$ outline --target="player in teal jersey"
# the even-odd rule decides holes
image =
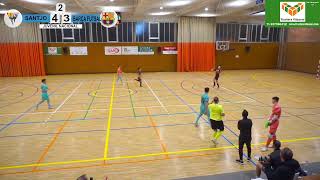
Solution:
[[[52,109],[52,107],[50,103],[48,92],[48,87],[46,83],[46,79],[42,79],[41,89],[42,93],[42,100],[37,104],[36,109],[38,109],[39,105],[43,103],[45,101],[47,101],[48,107],[48,109]]]
[[[205,114],[206,115],[207,115],[209,123],[210,121],[210,117],[208,109],[209,97],[208,92],[209,94],[209,89],[207,86],[204,90],[205,92],[201,97],[201,101],[200,112],[195,122],[195,126],[198,127],[199,123],[199,118],[200,120],[201,116]]]

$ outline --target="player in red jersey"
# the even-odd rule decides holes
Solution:
[[[217,68],[216,70],[215,68],[215,76],[213,81],[214,81],[213,87],[215,87],[216,83],[218,88],[221,86],[219,86],[219,82],[218,82],[220,75],[221,71],[221,67],[220,64]]]
[[[281,108],[279,104],[279,97],[273,97],[272,100],[273,105],[272,109],[272,113],[267,121],[265,126],[268,127],[269,127],[269,133],[267,141],[265,147],[262,148],[261,151],[267,151],[269,146],[272,140],[273,142],[273,143],[277,140],[276,137],[276,132],[279,126],[279,120],[281,116]]]
[[[120,65],[119,65],[117,70],[117,74],[118,78],[117,79],[117,84],[119,80],[120,82],[121,80],[122,85],[123,83],[122,78],[123,72]]]

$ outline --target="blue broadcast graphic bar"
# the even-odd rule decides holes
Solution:
[[[72,14],[72,23],[76,23],[89,22],[100,22],[100,14]]]
[[[40,23],[50,23],[50,14],[23,14],[23,22],[26,23],[31,23],[35,22]],[[93,22],[100,22],[100,14],[72,14],[72,23],[76,23]]]
[[[23,21],[21,22],[28,23],[36,22],[43,23],[49,23],[50,21],[50,14],[23,14]]]

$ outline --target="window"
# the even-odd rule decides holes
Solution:
[[[136,40],[138,42],[143,42],[144,27],[144,23],[142,22],[137,22],[135,27],[136,29],[135,28]]]
[[[170,39],[169,37],[169,42],[174,42],[175,40],[175,23],[170,23],[170,28],[169,29],[170,37],[169,35]]]
[[[265,41],[269,39],[269,28],[268,28],[263,25],[260,26],[262,26],[260,34],[260,39],[261,41]]]
[[[50,41],[52,42],[56,42],[56,33],[55,29],[49,29],[50,33]]]
[[[118,32],[117,25],[116,27],[108,28],[108,42],[118,42]]]
[[[150,34],[149,32],[149,37],[150,41],[152,39],[159,39],[159,36],[160,32],[159,34],[160,29],[159,24],[158,22],[150,22],[149,24]]]
[[[247,37],[248,25],[240,25],[240,27],[239,32],[240,30],[239,35],[239,41],[247,41]]]
[[[101,23],[97,23],[97,40],[98,42],[102,42],[102,29],[104,29],[106,28],[102,26]]]
[[[80,42],[80,33],[79,29],[74,29],[74,38],[75,42]]]
[[[62,38],[65,39],[74,39],[74,34],[73,29],[63,29],[62,32]]]

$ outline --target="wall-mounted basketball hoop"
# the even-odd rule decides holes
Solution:
[[[216,50],[219,51],[228,51],[229,49],[230,41],[216,41]]]

